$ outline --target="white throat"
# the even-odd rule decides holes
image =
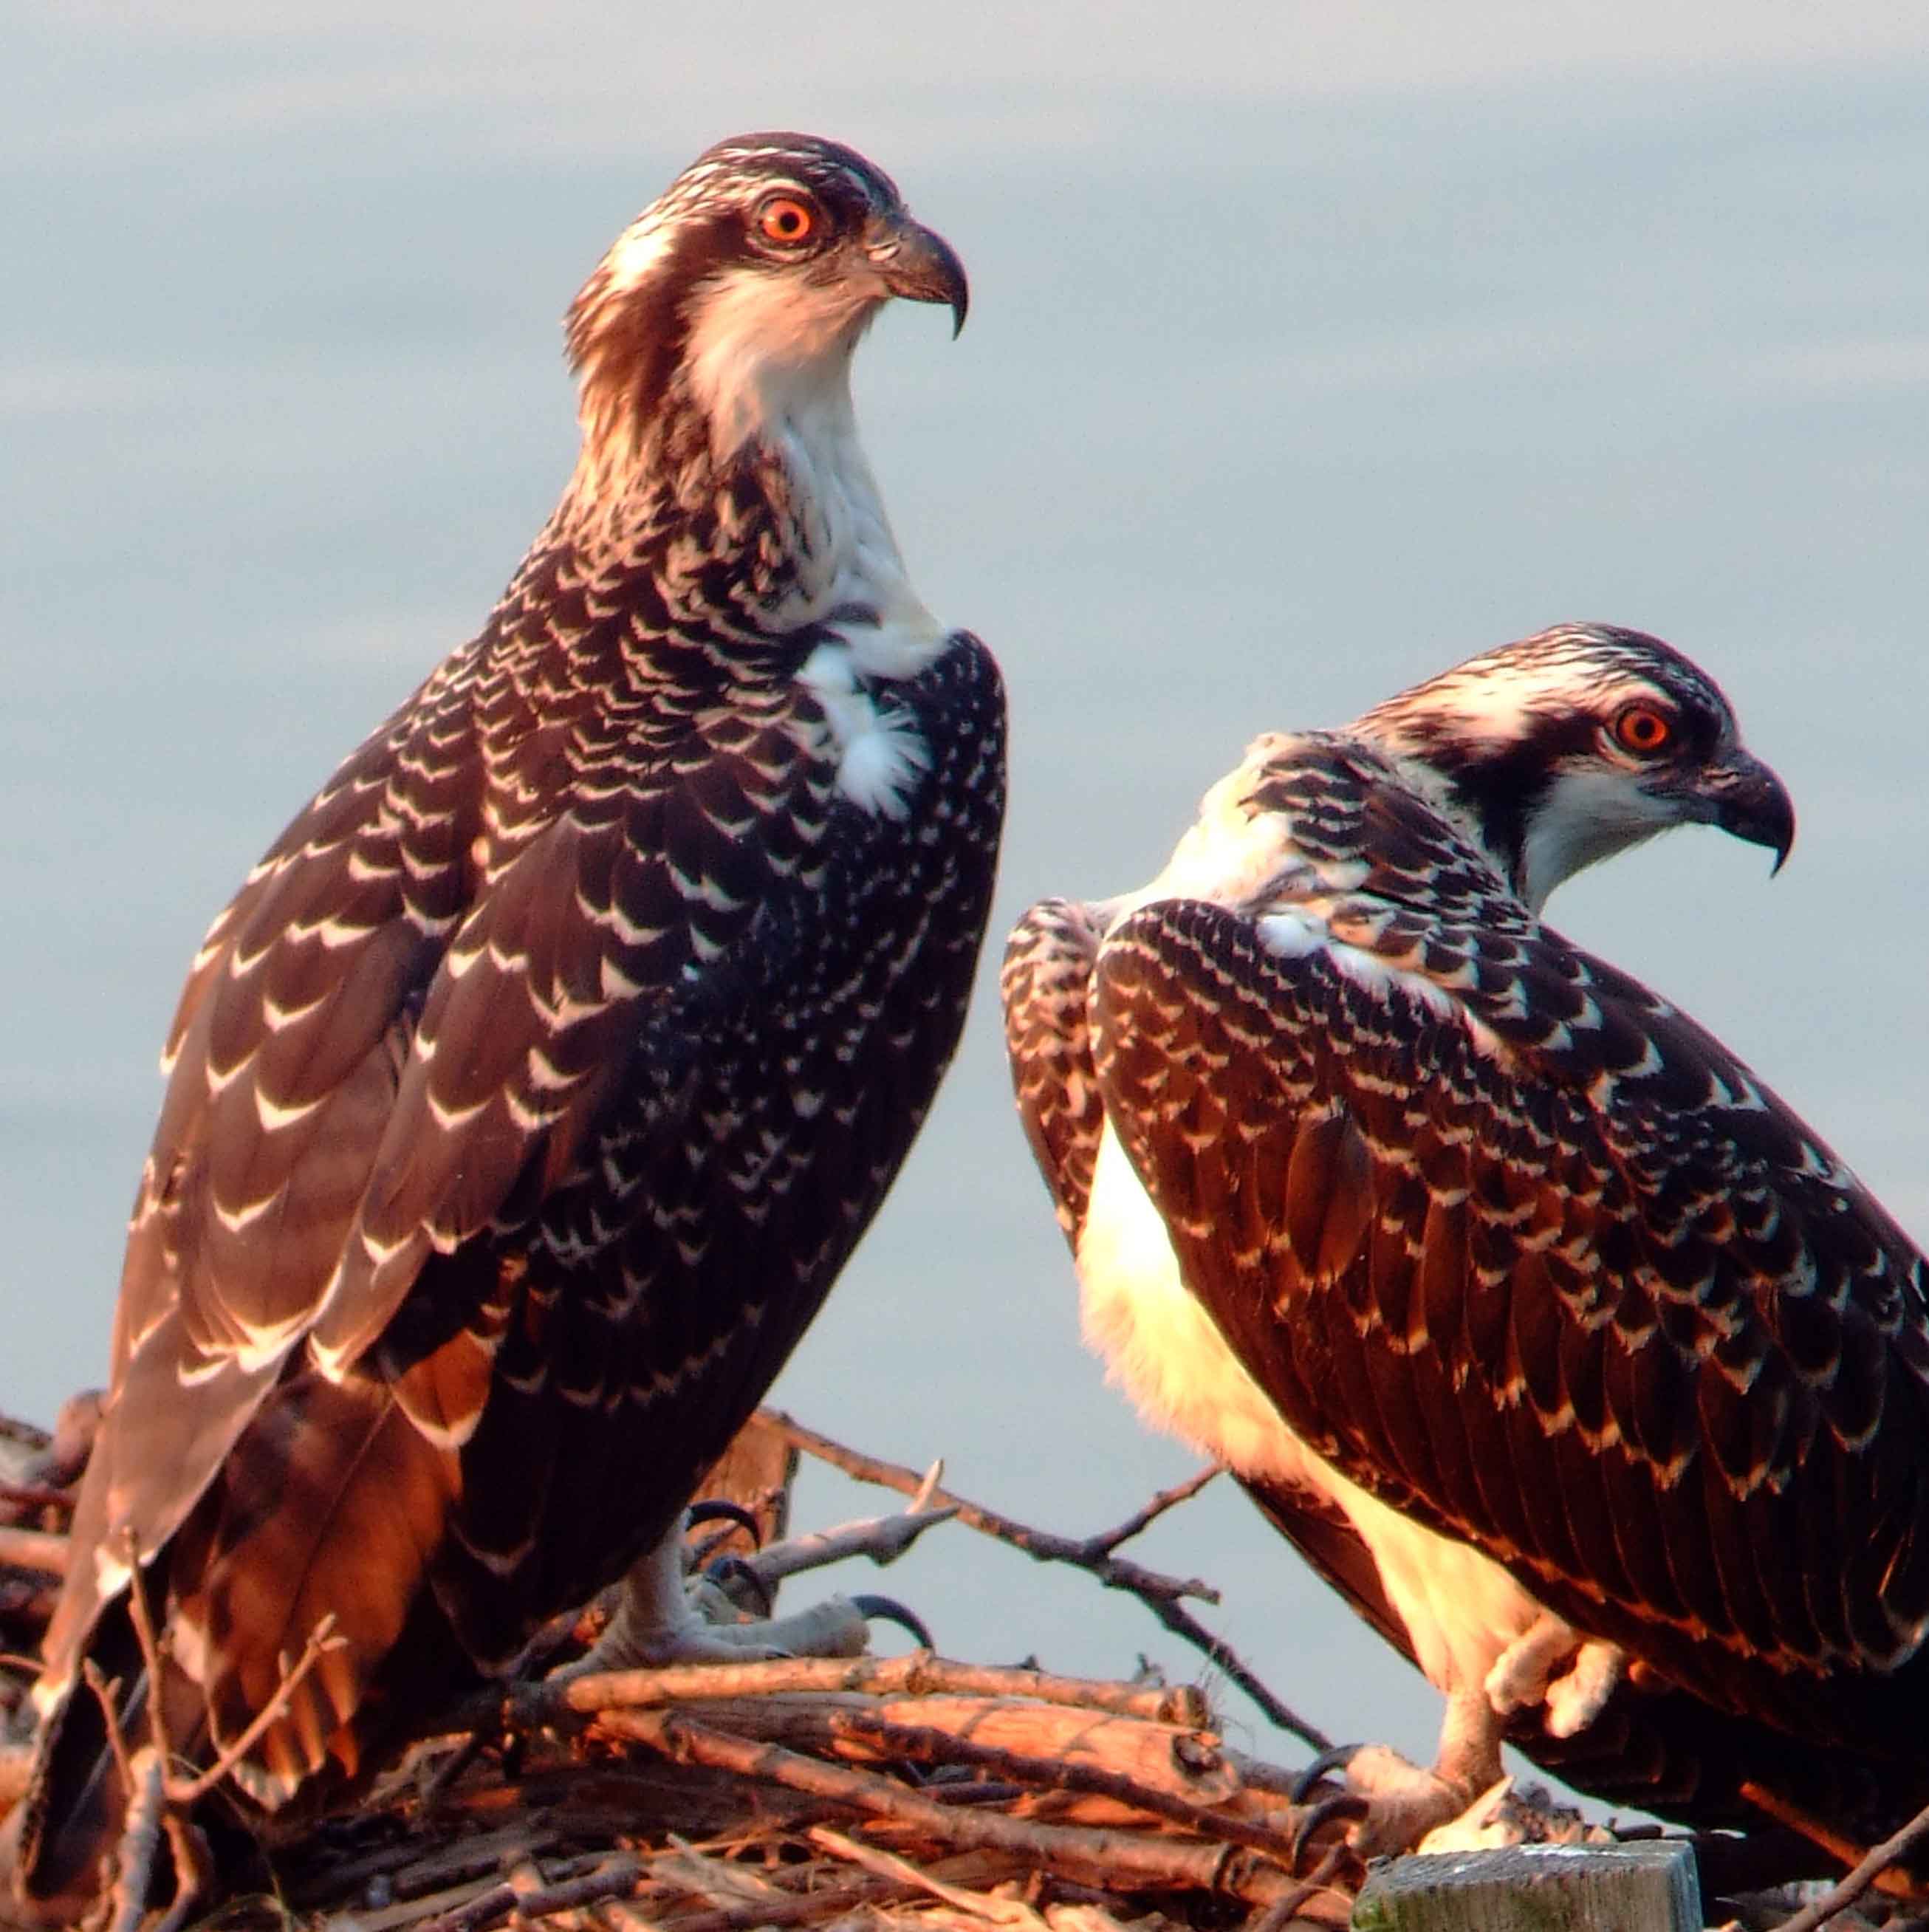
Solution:
[[[849,292],[776,283],[766,274],[745,269],[718,279],[692,317],[687,362],[693,398],[711,422],[713,456],[724,461],[754,440],[778,459],[786,473],[796,577],[771,618],[784,627],[829,623],[836,637],[812,651],[798,676],[822,708],[842,793],[866,810],[902,818],[917,778],[930,764],[929,751],[908,712],[862,687],[916,676],[945,649],[948,635],[913,590],[859,436],[850,380],[851,357],[874,305],[854,306]]]

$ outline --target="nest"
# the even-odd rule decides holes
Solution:
[[[451,1709],[354,1808],[267,1848],[202,1837],[188,1814],[212,1786],[130,1740],[130,1824],[109,1918],[117,1932],[304,1927],[336,1932],[481,1932],[502,1924],[710,1932],[748,1927],[920,1924],[1094,1932],[1113,1923],[1220,1928],[1344,1927],[1364,1870],[1346,1835],[1358,1807],[1334,1787],[1228,1747],[1201,1689],[1149,1681],[1108,1683],[949,1661],[922,1650],[906,1658],[813,1659],[524,1678]],[[712,1598],[766,1598],[784,1576],[855,1555],[886,1562],[932,1526],[953,1519],[1130,1593],[1311,1742],[1323,1743],[1196,1622],[1187,1602],[1215,1600],[1208,1586],[1136,1566],[1119,1546],[1203,1485],[1209,1470],[1099,1536],[1075,1540],[1015,1522],[943,1490],[938,1477],[878,1462],[768,1412],[758,1418],[704,1487],[755,1522],[742,1556],[719,1552],[736,1528],[693,1529],[693,1562],[718,1579]],[[94,1413],[84,1402],[65,1412],[56,1436],[0,1422],[0,1714],[24,1701],[36,1646],[67,1562],[66,1523]],[[904,1510],[809,1535],[785,1534],[800,1448],[908,1497]],[[166,1910],[142,1911],[161,1846],[190,1880]],[[595,1610],[538,1640],[545,1668],[596,1634]],[[17,1792],[23,1753],[0,1760],[0,1808]]]
[[[264,1846],[211,1820],[226,1762],[190,1774],[154,1740],[119,1739],[130,1803],[118,1882],[100,1916],[112,1932],[485,1932],[504,1924],[588,1932],[729,1932],[766,1927],[1004,1928],[1004,1932],[1102,1932],[1112,1925],[1219,1932],[1304,1932],[1346,1927],[1366,1870],[1350,1833],[1363,1807],[1333,1783],[1232,1748],[1197,1685],[1081,1679],[937,1658],[804,1659],[586,1674],[556,1670],[598,1634],[603,1610],[595,1605],[543,1633],[513,1679],[451,1708],[354,1806]],[[886,1564],[937,1525],[952,1521],[1136,1596],[1161,1624],[1314,1750],[1327,1744],[1198,1620],[1190,1604],[1217,1601],[1209,1586],[1138,1566],[1120,1547],[1218,1473],[1208,1468],[1100,1534],[1076,1539],[1018,1522],[943,1489],[938,1466],[922,1474],[849,1449],[773,1412],[760,1412],[703,1486],[727,1505],[692,1531],[691,1561],[720,1620],[768,1606],[783,1578],[854,1556]],[[69,1558],[66,1531],[98,1407],[82,1396],[64,1408],[53,1436],[0,1417],[0,1699],[1,1813],[22,1788],[25,1706],[39,1640]],[[1925,1814],[1837,1889],[1761,1896],[1735,1922],[1790,1932],[1904,1924],[1863,1888],[1929,1818]],[[808,1534],[789,1534],[790,1498],[800,1451],[908,1498],[904,1509]],[[1510,1798],[1460,1846],[1553,1838],[1573,1844],[1606,1835],[1539,1796]],[[328,1642],[324,1628],[291,1669],[284,1695]]]

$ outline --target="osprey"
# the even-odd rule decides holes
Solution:
[[[1630,631],[1569,625],[1469,661],[1334,730],[1259,739],[1148,888],[1115,901],[1036,905],[1012,937],[1002,982],[1018,1108],[1078,1263],[1084,1331],[1148,1418],[1228,1463],[1282,1532],[1445,1694],[1448,1712],[1432,1773],[1358,1753],[1348,1776],[1376,1802],[1372,1835],[1408,1842],[1493,1783],[1504,1732],[1581,1786],[1705,1823],[1754,1820],[1744,1782],[1818,1820],[1900,1821],[1929,1792],[1929,1286],[1923,1256],[1833,1154],[1717,1040],[1664,1000],[1540,922],[1547,895],[1574,872],[1675,824],[1704,821],[1786,855],[1794,818],[1784,788],[1743,746],[1720,692],[1668,646]]]
[[[124,1804],[94,1697],[75,1690],[86,1660],[121,1683],[124,1728],[158,1695],[176,1748],[206,1762],[243,1731],[324,1617],[338,1640],[233,1774],[248,1800],[270,1812],[339,1785],[452,1682],[507,1665],[535,1628],[636,1566],[620,1624],[632,1653],[662,1660],[728,1648],[683,1605],[677,1528],[694,1485],[752,1410],[805,1330],[905,1157],[958,1040],[990,896],[1003,808],[1004,704],[995,664],[976,638],[938,623],[914,592],[856,433],[848,368],[866,326],[892,296],[967,309],[963,267],[868,160],[832,142],[784,132],[729,140],[706,152],[618,238],[574,302],[567,337],[580,390],[581,455],[560,503],[487,622],[339,768],[218,917],[190,973],[166,1052],[170,1084],[132,1216],[105,1417],[77,1508],[74,1569],[47,1639],[34,1786],[14,1826],[17,1886],[48,1912],[94,1889]],[[130,1624],[130,1550],[164,1644],[164,1683],[148,1685]]]

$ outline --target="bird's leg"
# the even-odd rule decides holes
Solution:
[[[706,1577],[686,1582],[683,1528],[681,1520],[622,1579],[616,1608],[600,1640],[567,1674],[686,1664],[743,1662],[791,1656],[853,1656],[863,1654],[868,1641],[865,1616],[861,1606],[840,1596],[827,1598],[790,1617],[754,1622],[713,1622],[706,1611],[728,1618],[736,1614],[725,1598]]]

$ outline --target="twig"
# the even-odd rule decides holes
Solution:
[[[936,1486],[928,1492],[928,1506],[950,1508],[966,1525],[1023,1551],[1040,1562],[1064,1562],[1087,1570],[1108,1587],[1124,1589],[1148,1601],[1190,1597],[1214,1604],[1219,1601],[1218,1592],[1200,1579],[1177,1579],[1118,1558],[1112,1552],[1122,1538],[1114,1532],[1076,1540],[1029,1526]],[[804,1426],[781,1411],[762,1411],[774,1427],[800,1448],[857,1479],[913,1497],[924,1492],[928,1478],[914,1470],[853,1450]]]
[[[1153,1571],[1116,1556],[1116,1547],[1129,1536],[1138,1534],[1158,1515],[1196,1492],[1219,1472],[1216,1466],[1156,1497],[1115,1529],[1076,1540],[1034,1528],[936,1486],[927,1486],[927,1478],[907,1468],[862,1454],[812,1430],[781,1411],[760,1411],[772,1426],[801,1449],[857,1479],[910,1496],[923,1495],[932,1506],[955,1505],[960,1521],[1042,1562],[1061,1562],[1084,1570],[1105,1586],[1137,1597],[1166,1629],[1196,1648],[1254,1702],[1271,1722],[1321,1751],[1330,1747],[1330,1739],[1273,1694],[1228,1645],[1205,1628],[1185,1609],[1182,1599],[1190,1598],[1216,1605],[1219,1592],[1200,1580],[1181,1580]]]
[[[777,1746],[739,1739],[670,1712],[636,1710],[608,1713],[603,1726],[658,1750],[674,1762],[703,1765],[770,1781],[912,1827],[956,1849],[993,1849],[1011,1853],[1032,1869],[1063,1870],[1084,1882],[1217,1892],[1262,1906],[1298,1888],[1297,1882],[1275,1864],[1229,1844],[1194,1845],[1120,1831],[1047,1825],[991,1812],[944,1807],[878,1775],[827,1764]]]
[[[827,1827],[818,1826],[808,1831],[808,1838],[820,1848],[880,1877],[895,1880],[908,1888],[930,1894],[971,1916],[993,1923],[1041,1929],[1046,1922],[1034,1908],[1019,1900],[998,1898],[948,1884],[892,1853],[862,1844]]]
[[[169,1843],[176,1874],[176,1896],[166,1911],[143,1932],[178,1932],[213,1882],[214,1876],[205,1837],[184,1814],[171,1808],[164,1810],[161,1822]]]
[[[935,1459],[925,1473],[918,1490],[907,1504],[907,1513],[915,1513],[931,1507],[931,1500],[942,1480],[944,1467],[944,1458]]]
[[[137,1932],[146,1912],[154,1862],[162,1838],[162,1821],[165,1808],[165,1760],[160,1752],[150,1745],[133,1753],[124,1789],[128,1793],[124,1823],[118,1846],[117,1872],[112,1903],[111,1932]]]
[[[860,1872],[840,1884],[824,1886],[808,1894],[784,1893],[755,1904],[749,1902],[676,1916],[673,1922],[666,1914],[656,1913],[646,1922],[652,1927],[674,1925],[674,1932],[749,1932],[749,1928],[783,1926],[840,1916],[856,1906],[885,1904],[916,1895],[914,1889],[898,1881]],[[640,1926],[645,1922],[623,1915],[628,1923]]]
[[[63,1578],[67,1574],[70,1549],[69,1540],[65,1535],[11,1526],[0,1526],[0,1564]]]
[[[31,1784],[34,1754],[28,1744],[0,1742],[0,1816],[23,1796]]]
[[[322,1618],[310,1636],[300,1658],[284,1674],[274,1694],[208,1768],[193,1778],[168,1778],[167,1796],[171,1804],[184,1810],[194,1805],[217,1787],[248,1755],[268,1729],[287,1712],[295,1692],[325,1653],[342,1646],[344,1640],[334,1637],[335,1616],[331,1612]]]
[[[1929,1832],[1929,1807],[1925,1807],[1894,1834],[1875,1846],[1832,1889],[1774,1928],[1774,1932],[1816,1932],[1830,1917],[1850,1905],[1876,1882],[1912,1844]]]
[[[917,1761],[970,1764],[1028,1784],[1108,1798],[1136,1810],[1180,1824],[1208,1838],[1218,1838],[1264,1852],[1290,1870],[1294,1862],[1292,1834],[1160,1791],[1123,1773],[1062,1760],[1050,1760],[976,1742],[937,1726],[914,1726],[886,1721],[864,1711],[836,1712],[830,1719],[832,1733],[854,1738],[884,1754]],[[1293,1808],[1297,1817],[1305,1816],[1305,1808]]]
[[[1025,1698],[1199,1730],[1210,1721],[1206,1701],[1195,1686],[1134,1686],[1059,1676],[1036,1670],[964,1664],[920,1652],[887,1658],[794,1659],[598,1673],[519,1688],[505,1697],[499,1692],[452,1716],[440,1727],[453,1730],[470,1721],[539,1723],[566,1712],[592,1715],[609,1709],[794,1691],[900,1694],[916,1696],[935,1693]]]
[[[128,1570],[128,1596],[130,1617],[136,1638],[147,1678],[146,1708],[151,1742],[164,1769],[170,1758],[170,1744],[165,1731],[161,1706],[164,1678],[159,1645],[146,1599],[139,1540],[134,1528],[128,1527],[123,1536],[124,1552]]]
[[[552,1913],[628,1895],[635,1890],[644,1873],[644,1862],[631,1853],[620,1853],[587,1875],[548,1886],[521,1888],[505,1882],[454,1912],[421,1922],[418,1932],[476,1932],[512,1916],[530,1922]]]
[[[1106,1554],[1143,1532],[1157,1518],[1195,1496],[1225,1471],[1224,1464],[1215,1463],[1204,1466],[1187,1478],[1160,1492],[1114,1529],[1086,1540],[1088,1547]],[[1215,1591],[1208,1600],[1217,1603],[1218,1595]]]
[[[0,1504],[14,1504],[31,1508],[55,1508],[71,1511],[75,1498],[69,1490],[24,1480],[0,1479]]]
[[[117,1699],[120,1687],[119,1679],[106,1680],[92,1658],[83,1658],[81,1662],[82,1678],[101,1708],[108,1745],[124,1790],[133,1792],[135,1782],[130,1755],[121,1723]]]

